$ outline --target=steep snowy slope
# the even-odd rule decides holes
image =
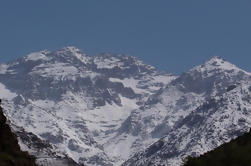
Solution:
[[[122,55],[115,55],[105,54],[92,57],[86,55],[78,49],[73,47],[67,47],[62,49],[54,51],[44,51],[30,54],[13,62],[0,65],[0,91],[3,91],[4,105],[4,109],[13,126],[19,126],[25,129],[26,132],[30,132],[36,135],[39,139],[48,141],[51,144],[56,155],[61,156],[67,155],[75,161],[87,165],[111,165],[122,162],[129,157],[132,153],[129,148],[119,152],[111,151],[114,145],[119,147],[123,142],[116,142],[112,141],[121,125],[134,109],[138,109],[147,99],[151,95],[177,77],[157,71],[154,67],[145,64],[133,57]]]
[[[181,165],[184,158],[189,155],[198,155],[207,152],[245,132],[249,131],[251,127],[251,74],[244,71],[218,57],[214,57],[202,65],[198,66],[183,74],[180,77],[173,81],[163,90],[149,99],[148,103],[139,111],[137,117],[140,117],[133,126],[137,126],[138,130],[148,135],[152,137],[163,137],[146,149],[139,152],[123,164],[124,166],[129,165],[135,166],[138,165]],[[133,127],[129,129],[135,129]]]

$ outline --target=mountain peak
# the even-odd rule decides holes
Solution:
[[[214,71],[224,72],[225,71],[234,71],[234,73],[242,72],[247,73],[247,72],[239,68],[235,65],[229,62],[218,56],[214,56],[203,64],[195,67],[190,70],[190,72],[199,71],[197,72],[208,73],[212,73]]]
[[[208,60],[211,61],[215,61],[224,60],[222,57],[218,56],[214,56],[210,59]]]
[[[231,63],[226,61],[222,58],[218,56],[215,56],[213,57],[204,63],[204,65],[207,65],[220,66],[225,63],[227,63],[233,65]]]
[[[83,51],[76,47],[72,46],[68,46],[64,47],[53,52],[58,55],[71,55],[69,56],[76,55],[74,56],[78,55],[82,55],[86,56],[86,55]]]
[[[92,58],[86,54],[80,49],[76,47],[72,46],[67,46],[52,52],[50,56],[56,57],[61,61],[63,59],[69,62],[77,63],[75,62],[78,61],[79,61],[83,63],[84,64],[90,63],[90,61]]]
[[[80,49],[74,46],[68,46],[64,47],[58,50],[59,51],[73,52],[82,52]]]

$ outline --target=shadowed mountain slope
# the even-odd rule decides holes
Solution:
[[[0,165],[3,166],[36,166],[34,157],[29,155],[28,152],[22,152],[19,147],[16,135],[12,133],[10,128],[8,124],[6,124],[6,118],[3,113],[2,110],[1,105],[0,106]],[[1,100],[0,99],[0,104],[1,104]]]
[[[243,135],[229,142],[222,145],[214,150],[211,151],[204,154],[199,157],[194,158],[189,156],[184,166],[235,166],[251,166],[251,129],[250,132]]]

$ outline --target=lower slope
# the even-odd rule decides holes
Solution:
[[[0,106],[0,165],[3,166],[36,166],[34,157],[29,155],[28,152],[22,152],[20,149],[16,135],[12,133],[10,128],[8,124],[6,124],[6,118],[3,113],[2,110],[1,105]],[[0,99],[0,104],[1,104],[1,100]]]
[[[202,155],[199,157],[188,157],[186,162],[184,166],[235,166],[251,166],[251,129],[250,132],[243,135],[233,140],[228,143],[226,143],[215,149]]]

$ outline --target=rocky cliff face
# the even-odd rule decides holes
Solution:
[[[164,165],[178,165],[182,163],[182,159],[189,155],[196,156],[214,148],[248,130],[251,126],[250,86],[251,74],[220,58],[215,57],[179,76],[175,76],[159,71],[153,67],[144,63],[136,58],[124,55],[118,55],[104,54],[96,56],[88,56],[78,49],[73,47],[67,47],[56,51],[44,51],[30,54],[13,62],[0,65],[0,90],[4,99],[4,109],[16,133],[22,132],[19,138],[28,136],[35,137],[43,142],[47,142],[51,146],[44,149],[47,156],[53,155],[71,158],[79,164],[108,166],[117,165],[153,165],[157,163]],[[35,140],[29,138],[30,142],[21,141],[22,147],[30,150],[37,156],[42,155],[37,149],[26,146]]]

